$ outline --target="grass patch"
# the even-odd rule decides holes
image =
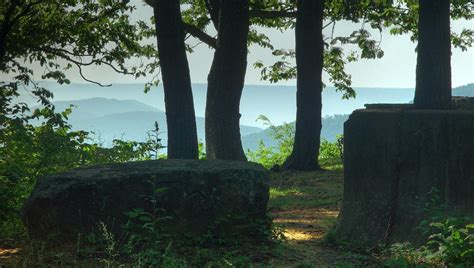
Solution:
[[[332,170],[328,170],[313,172],[288,172],[274,173],[270,175],[271,183],[269,209],[273,211],[286,210],[305,209],[325,207],[331,207],[337,210],[342,200],[342,170],[335,168]]]
[[[275,188],[271,187],[269,193],[270,191],[270,199],[274,199],[284,197],[296,195],[300,195],[302,194],[299,190],[295,188],[283,189],[279,188]]]

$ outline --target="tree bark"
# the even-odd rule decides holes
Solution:
[[[215,51],[214,58],[208,78],[208,85],[205,122],[206,124],[206,158],[211,159],[246,160],[241,141],[239,121],[240,119],[239,107],[245,78],[247,63],[247,40],[249,29],[249,5],[248,0],[222,0],[220,4],[217,47]]]
[[[323,34],[322,36],[324,0],[298,0],[297,5],[297,14],[295,30],[296,46],[297,82],[297,110],[295,136],[294,147],[292,153],[286,161],[284,165],[284,169],[305,170],[316,170],[320,168],[318,162],[320,143],[320,135],[322,124],[321,114],[322,104],[322,78],[324,47]]]
[[[164,90],[168,135],[168,142],[167,151],[169,159],[198,159],[198,145],[195,115],[190,74],[184,43],[185,34],[181,14],[179,0],[158,0],[154,8],[154,14],[156,27],[158,50]]]
[[[414,103],[417,108],[424,109],[449,109],[452,103],[451,80],[451,66],[450,59],[451,55],[450,32],[450,0],[420,0],[419,7],[418,42],[418,49],[416,75],[416,87]]]
[[[218,29],[219,19],[220,1],[221,0],[205,0],[205,4],[211,20],[216,30]]]

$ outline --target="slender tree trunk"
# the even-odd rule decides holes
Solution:
[[[241,96],[244,84],[247,62],[247,40],[249,28],[249,4],[248,0],[222,0],[220,4],[217,47],[215,51],[214,58],[208,78],[208,85],[206,111],[206,155],[208,159],[246,160],[241,141],[239,121],[240,117],[239,109]]]
[[[192,91],[190,73],[185,48],[184,40],[185,36],[180,9],[180,0],[157,0],[154,8],[154,12],[160,64],[164,89],[165,103],[168,133],[168,145],[167,150],[169,159],[198,159],[198,146],[196,125]]]
[[[323,20],[324,0],[298,0],[297,5],[297,16],[295,29],[296,45],[297,85],[297,108],[296,127],[294,147],[292,153],[285,163],[283,168],[298,170],[315,170],[320,168],[318,162],[320,143],[320,135],[322,124],[321,114],[322,104],[322,77],[324,46],[322,31],[323,27]]]
[[[219,19],[220,1],[221,0],[205,0],[205,4],[208,12],[210,16],[212,22],[216,30],[218,29]]]
[[[450,59],[451,55],[450,32],[450,0],[420,0],[419,12],[418,37],[418,49],[416,75],[416,87],[414,103],[417,108],[424,109],[449,109],[452,103],[451,80],[451,66]]]

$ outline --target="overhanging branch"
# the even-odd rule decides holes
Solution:
[[[205,43],[209,46],[215,49],[217,46],[217,39],[209,35],[197,27],[191,24],[187,23],[183,23],[184,29],[187,33]]]
[[[209,35],[197,27],[191,24],[187,23],[183,23],[184,29],[187,33],[196,38],[202,42],[215,49],[217,46],[217,39]],[[255,10],[250,10],[250,16],[254,18],[268,19],[283,18],[296,18],[296,12],[290,11],[277,11]]]
[[[250,17],[253,18],[269,19],[284,18],[296,18],[296,16],[297,12],[291,11],[277,11],[259,10],[250,10]]]

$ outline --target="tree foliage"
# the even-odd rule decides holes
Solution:
[[[19,226],[17,214],[22,203],[29,193],[36,179],[46,174],[62,171],[79,166],[113,162],[122,162],[156,157],[160,141],[152,138],[144,143],[115,140],[111,148],[105,148],[99,144],[91,142],[91,134],[83,131],[71,131],[71,127],[66,121],[72,109],[56,113],[51,102],[52,94],[34,81],[38,78],[37,67],[42,68],[41,79],[52,79],[61,84],[70,82],[67,76],[68,70],[74,69],[86,81],[102,85],[100,82],[94,81],[85,76],[83,70],[90,66],[106,66],[118,73],[138,77],[154,73],[158,65],[155,61],[129,67],[129,60],[139,58],[151,58],[157,54],[154,46],[143,44],[153,33],[143,21],[132,23],[129,15],[135,9],[128,1],[110,0],[72,0],[64,1],[42,0],[7,0],[0,3],[0,73],[10,76],[11,81],[0,81],[0,165],[0,219],[2,223],[10,226],[0,226],[4,230],[12,230]],[[42,106],[31,112],[28,105],[19,101],[20,88],[31,91]]]
[[[93,81],[84,75],[84,69],[90,66],[106,66],[117,73],[139,77],[154,73],[158,66],[156,62],[138,64],[137,66],[128,66],[131,58],[150,58],[156,56],[156,49],[150,45],[142,45],[143,41],[154,34],[145,22],[139,21],[131,24],[130,15],[135,9],[128,1],[113,0],[109,1],[79,0],[62,1],[46,0],[6,0],[0,6],[0,71],[12,77],[13,81],[26,85],[33,84],[39,96],[49,97],[45,90],[38,87],[35,82],[34,66],[38,66],[43,70],[40,79],[52,79],[61,84],[70,82],[66,75],[67,70],[75,69],[84,80],[102,85],[99,81]],[[3,86],[15,89],[13,85],[4,82]]]
[[[418,0],[398,0],[390,7],[383,10],[383,12],[376,14],[378,20],[381,21],[383,26],[390,28],[390,33],[396,35],[409,34],[412,41],[415,42],[418,38],[418,15],[419,5]],[[470,20],[474,18],[474,2],[469,0],[450,0],[451,8],[450,15],[452,20]],[[465,51],[472,46],[474,37],[474,29],[464,28],[458,33],[451,31],[451,43],[455,48],[459,48]]]
[[[257,120],[262,122],[270,131],[269,136],[276,141],[276,146],[269,146],[261,140],[259,141],[258,146],[254,151],[247,150],[247,156],[250,161],[256,162],[262,164],[266,169],[276,168],[283,165],[285,161],[290,155],[293,149],[295,132],[295,125],[290,123],[285,123],[281,125],[274,125],[269,118],[261,114]],[[319,157],[319,161],[323,167],[328,167],[342,165],[341,148],[339,142],[330,142],[323,138],[321,142]],[[342,139],[342,136],[338,135],[338,139]]]
[[[31,111],[25,103],[15,103],[18,93],[10,89],[0,91],[0,156],[0,222],[6,226],[0,225],[0,230],[9,231],[18,231],[18,214],[22,204],[29,195],[37,179],[45,175],[64,171],[81,166],[110,163],[120,163],[139,160],[156,159],[160,157],[161,141],[158,135],[159,133],[158,125],[155,123],[154,129],[148,133],[148,139],[144,142],[114,140],[110,147],[106,147],[99,143],[93,141],[93,134],[85,131],[71,131],[71,125],[66,122],[72,111],[72,107],[60,112],[56,112],[50,106],[44,106]]]
[[[329,80],[337,90],[343,92],[343,98],[355,97],[355,92],[351,86],[351,75],[345,71],[345,64],[362,59],[377,59],[385,56],[382,47],[382,30],[388,28],[391,34],[398,35],[409,34],[412,41],[417,41],[418,5],[418,0],[370,0],[364,1],[338,0],[336,1],[326,1],[325,14],[325,20],[328,21],[324,28],[330,27],[331,34],[325,37],[325,52],[324,71],[329,75]],[[262,79],[273,83],[296,78],[296,68],[292,60],[295,56],[293,49],[278,48],[271,51],[278,60],[269,66],[260,61],[255,63],[254,67],[261,69]],[[468,21],[474,17],[474,2],[467,0],[456,0],[451,2],[451,18],[455,20],[463,19]],[[464,29],[457,33],[452,31],[451,38],[452,45],[465,51],[472,46],[474,38],[474,29]],[[348,36],[335,36],[334,32],[338,22],[344,20],[362,24],[360,28],[354,31]],[[291,18],[285,17],[272,20],[265,19],[268,24],[259,24],[265,27],[280,27],[279,29],[294,28]],[[293,12],[295,8],[286,2],[282,4],[287,12]],[[374,31],[379,32],[380,37],[374,37],[370,34]],[[355,49],[345,50],[350,45],[358,47]],[[287,22],[282,24],[281,20]]]

